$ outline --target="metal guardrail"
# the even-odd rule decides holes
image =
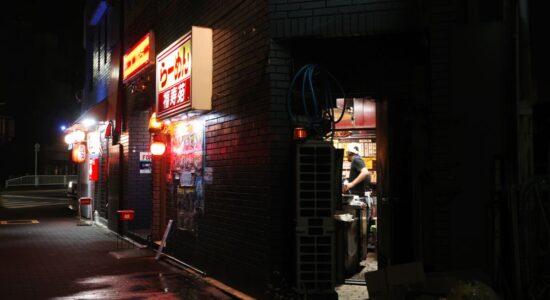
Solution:
[[[20,177],[16,178],[5,180],[5,187],[24,186],[34,186],[57,185],[62,185],[66,186],[70,181],[78,181],[78,175],[36,175],[38,176],[30,175]]]

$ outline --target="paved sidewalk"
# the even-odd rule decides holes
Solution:
[[[27,209],[10,209],[0,208],[0,221],[33,219],[39,222],[34,224],[14,224],[0,225],[0,299],[190,299],[232,299],[196,275],[161,261],[156,260],[145,251],[143,257],[117,258],[110,252],[118,251],[116,234],[97,226],[78,226],[73,212],[62,206],[55,206]]]

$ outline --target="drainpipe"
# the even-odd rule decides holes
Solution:
[[[533,143],[532,120],[532,110],[537,97],[532,74],[531,52],[530,45],[530,35],[528,5],[528,0],[519,0],[517,4],[516,13],[516,26],[515,30],[516,56],[516,116],[517,132],[516,136],[517,148],[517,173],[516,183],[521,184],[527,182],[533,175]]]
[[[511,193],[509,197],[509,205],[512,225],[514,282],[514,293],[515,299],[523,299],[524,285],[524,277],[521,272],[521,262],[522,254],[519,247],[520,241],[519,226],[518,205],[521,200],[521,196],[518,191],[521,189],[521,185],[529,181],[534,176],[533,159],[533,147],[532,116],[533,106],[536,101],[537,97],[536,91],[532,75],[532,70],[530,44],[529,11],[528,0],[518,0],[516,4],[515,15],[515,49],[516,113],[516,138],[515,177],[513,181],[515,188],[511,189]]]

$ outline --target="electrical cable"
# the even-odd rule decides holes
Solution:
[[[296,125],[305,126],[308,130],[314,132],[319,137],[329,137],[333,140],[335,128],[335,124],[341,121],[346,111],[346,102],[344,101],[342,111],[339,117],[335,120],[334,108],[336,107],[336,99],[333,99],[333,84],[339,91],[345,100],[345,93],[342,86],[332,74],[320,66],[313,64],[306,64],[299,69],[293,77],[290,83],[287,94],[287,110],[290,120]],[[301,107],[296,108],[294,102],[295,94],[301,95]],[[329,131],[325,132],[328,124]]]

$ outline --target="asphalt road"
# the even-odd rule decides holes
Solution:
[[[5,191],[0,194],[0,207],[7,209],[18,209],[40,207],[56,206],[57,207],[68,207],[70,198],[67,197],[65,189],[60,189],[58,190],[41,190],[19,191]]]
[[[68,198],[64,197],[64,191],[20,191],[1,193],[0,199],[0,299],[190,299],[233,299],[197,275],[164,260],[155,260],[153,250],[134,248],[124,243],[112,232],[101,226],[76,226],[79,222],[75,212],[68,208]]]

